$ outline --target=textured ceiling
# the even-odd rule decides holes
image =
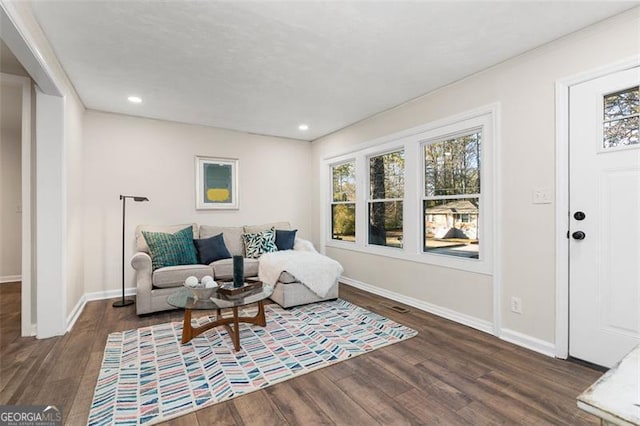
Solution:
[[[34,12],[85,105],[92,109],[240,130],[246,132],[312,140],[414,98],[634,6],[638,2],[345,2],[295,2],[69,1],[32,1]],[[144,99],[142,104],[131,104],[125,99],[134,93]],[[298,123],[306,123],[311,127],[306,133],[297,130]]]

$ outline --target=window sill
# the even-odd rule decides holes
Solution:
[[[363,246],[353,242],[329,241],[325,241],[325,248],[331,248],[351,251],[390,258],[452,269],[486,275],[494,275],[490,263],[487,259],[476,259],[429,253],[410,253],[404,248],[397,248],[371,245]]]

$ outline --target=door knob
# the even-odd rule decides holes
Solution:
[[[585,213],[581,211],[578,211],[574,213],[574,216],[575,220],[581,221],[585,219],[586,217]]]
[[[572,233],[572,237],[577,240],[582,240],[586,238],[586,234],[582,231],[577,231]]]

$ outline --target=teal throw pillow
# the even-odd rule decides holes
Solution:
[[[152,259],[152,266],[153,270],[164,267],[193,264],[197,264],[198,260],[193,240],[193,234],[192,227],[187,227],[173,234],[167,233],[141,231],[149,247],[150,255]]]
[[[271,227],[271,229],[256,233],[251,233],[243,234],[243,238],[245,246],[245,257],[250,258],[259,258],[263,253],[274,252],[278,250],[275,241],[275,229]]]

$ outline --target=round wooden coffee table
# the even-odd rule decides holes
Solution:
[[[239,323],[247,323],[265,327],[266,323],[264,308],[264,300],[271,296],[273,292],[273,287],[266,285],[262,287],[234,296],[228,296],[214,292],[210,299],[194,299],[190,290],[182,286],[173,294],[167,297],[167,302],[173,306],[184,309],[184,315],[182,339],[183,344],[188,342],[193,338],[214,327],[223,326],[228,332],[233,342],[235,351],[240,351]],[[216,319],[197,327],[193,327],[191,323],[192,310],[216,310]],[[237,308],[257,302],[258,311],[254,317],[245,316],[239,316]],[[232,309],[232,315],[226,317],[222,315],[222,309]]]

